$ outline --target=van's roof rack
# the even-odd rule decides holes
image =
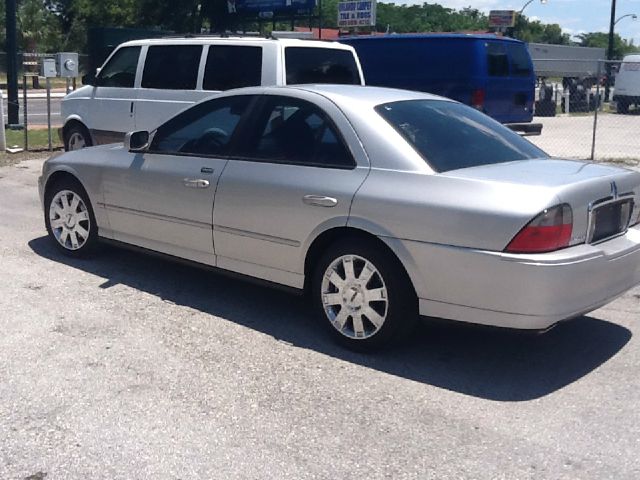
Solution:
[[[266,35],[263,35],[258,32],[224,32],[220,33],[197,33],[177,34],[165,35],[160,38],[187,38],[185,39],[194,38],[227,38],[236,37],[259,38],[273,38],[270,34]]]
[[[202,33],[198,34],[194,33],[165,35],[160,38],[190,39],[193,38],[230,38],[234,37],[249,38],[260,38],[277,40],[280,39],[291,39],[314,40],[319,40],[314,38],[311,31],[307,32],[291,31],[273,31],[268,34],[260,34],[260,32],[236,32],[226,31],[228,32],[216,33]]]

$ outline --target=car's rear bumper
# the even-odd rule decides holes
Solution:
[[[640,226],[635,226],[624,235],[597,245],[581,245],[550,253],[530,255],[510,254],[430,245],[418,242],[402,242],[406,252],[411,258],[407,265],[418,294],[421,315],[437,317],[495,326],[524,329],[545,329],[560,321],[578,316],[598,308],[640,283]]]

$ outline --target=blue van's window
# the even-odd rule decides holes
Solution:
[[[524,45],[520,44],[508,44],[507,48],[511,61],[511,73],[515,76],[528,76],[532,75],[531,64],[529,60],[529,56]]]
[[[502,43],[494,42],[489,42],[486,44],[487,54],[487,58],[488,72],[489,76],[496,76],[500,77],[509,75],[509,65],[507,53]]]
[[[549,157],[548,155],[531,143],[486,115],[470,107],[453,102],[432,100],[409,100],[378,105],[375,110],[407,140],[435,171],[442,172],[463,168],[528,159]]]

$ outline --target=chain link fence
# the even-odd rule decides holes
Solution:
[[[528,139],[555,157],[608,161],[635,164],[640,163],[640,55],[637,61],[616,62],[598,61],[594,73],[581,76],[571,76],[539,77],[536,94],[534,122],[543,123],[542,135]],[[553,69],[558,72],[576,70],[565,60],[548,60],[547,63],[557,63]]]

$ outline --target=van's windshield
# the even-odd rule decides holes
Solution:
[[[360,74],[352,51],[332,48],[302,47],[285,47],[285,54],[286,81],[287,85],[296,84],[325,83],[338,84],[361,84]]]
[[[435,171],[442,172],[463,168],[528,159],[549,157],[548,155],[528,141],[501,124],[482,113],[465,105],[448,101],[432,100],[408,100],[377,105],[374,109],[406,139]]]

